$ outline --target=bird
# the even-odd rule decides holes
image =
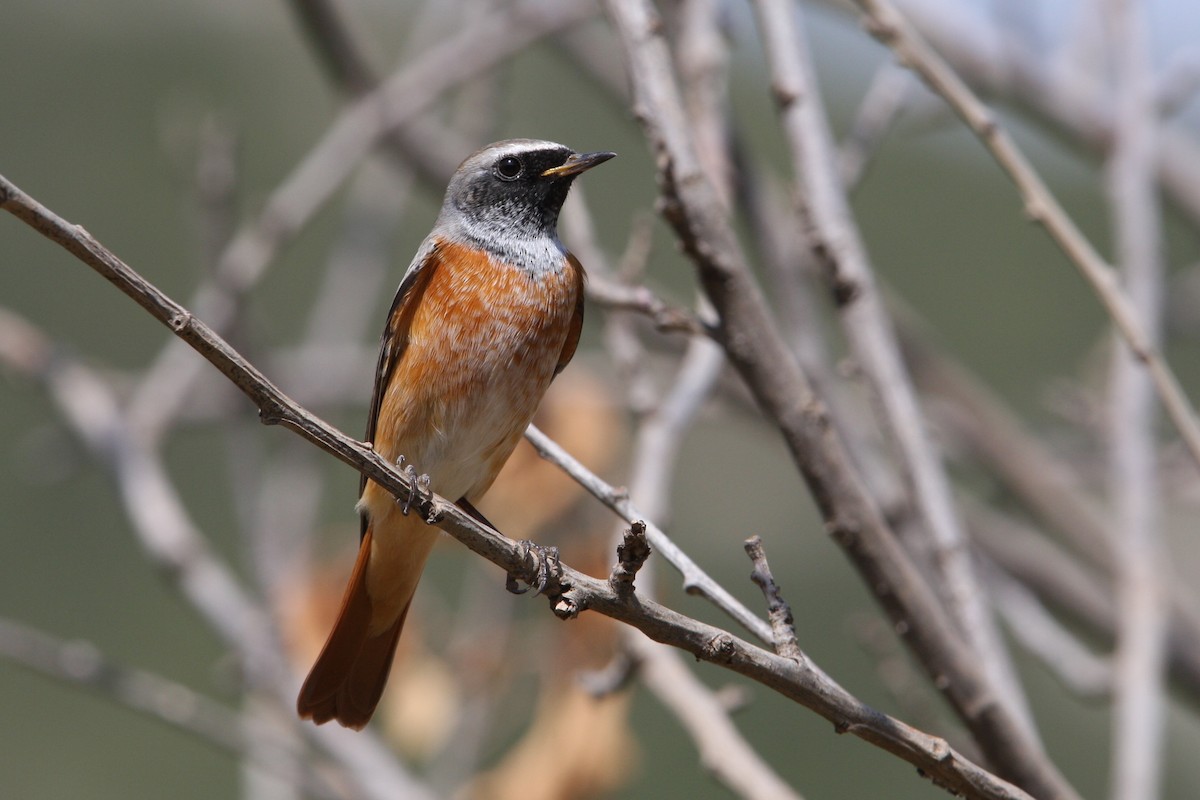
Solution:
[[[608,151],[578,153],[565,145],[534,139],[512,139],[489,144],[466,158],[450,179],[438,217],[400,282],[382,335],[365,438],[379,455],[405,468],[411,479],[420,467],[419,487],[456,501],[465,510],[482,519],[474,504],[486,492],[522,436],[552,380],[570,362],[580,340],[584,308],[584,269],[558,238],[557,218],[575,178],[616,155]],[[333,628],[297,696],[298,715],[319,725],[332,720],[358,731],[369,722],[382,694],[416,587],[438,532],[381,486],[363,476],[359,490],[360,540],[358,554]]]

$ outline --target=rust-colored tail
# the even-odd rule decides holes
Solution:
[[[399,531],[383,531],[381,541],[374,541],[372,528],[368,527],[361,541],[358,557],[343,599],[341,609],[328,639],[297,696],[297,709],[300,717],[321,724],[334,719],[347,728],[361,729],[368,723],[380,699],[389,674],[395,651],[428,549],[424,541],[391,541]],[[398,547],[408,549],[407,557],[396,563],[392,556]],[[387,591],[380,592],[381,584],[387,584]]]

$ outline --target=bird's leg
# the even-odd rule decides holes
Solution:
[[[431,479],[429,475],[425,473],[418,474],[415,468],[411,463],[406,463],[405,455],[400,455],[397,461],[397,466],[401,468],[404,475],[412,488],[408,496],[401,504],[401,511],[403,515],[407,516],[414,503],[420,500],[432,498]]]

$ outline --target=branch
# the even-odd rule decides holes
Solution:
[[[1024,792],[965,759],[940,738],[923,733],[860,702],[814,666],[776,656],[712,626],[687,618],[654,602],[619,596],[606,581],[595,579],[564,565],[549,581],[548,592],[555,615],[569,619],[589,609],[634,626],[653,639],[674,646],[766,685],[833,722],[838,730],[849,732],[910,762],[947,790],[985,798],[1030,798]],[[257,406],[264,424],[282,424],[379,484],[401,500],[409,500],[422,515],[475,552],[526,582],[537,579],[538,564],[526,547],[480,524],[450,501],[415,491],[398,469],[362,443],[333,428],[290,400],[219,336],[116,257],[80,227],[69,224],[0,175],[0,206],[59,244],[108,280],[207,359]],[[337,755],[346,760],[368,740],[358,738]],[[347,744],[345,738],[333,736],[329,741]]]
[[[838,147],[837,170],[841,183],[848,191],[860,184],[897,118],[909,103],[915,83],[910,73],[891,63],[878,67],[849,130]]]
[[[789,604],[783,599],[781,591],[775,581],[766,556],[765,549],[761,537],[754,536],[745,541],[745,550],[755,566],[750,577],[761,590],[767,603],[769,619],[771,623],[773,643],[777,654],[789,658],[802,658],[797,639],[792,612]]]
[[[979,505],[971,507],[970,520],[973,540],[986,556],[1032,591],[1044,602],[1082,626],[1106,644],[1116,641],[1117,613],[1111,583],[1083,566],[1060,547],[1011,518]],[[1171,676],[1175,684],[1194,706],[1200,705],[1200,640],[1190,633],[1191,614],[1176,605],[1173,609],[1172,626],[1168,639],[1168,657]]]

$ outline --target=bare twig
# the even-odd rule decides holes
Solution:
[[[666,302],[647,287],[640,285],[632,286],[614,282],[602,277],[590,277],[587,286],[587,298],[600,306],[612,310],[633,312],[641,314],[651,320],[657,330],[661,332],[678,332],[690,334],[705,334],[709,332],[707,327],[690,312]]]
[[[768,615],[772,629],[774,648],[779,655],[789,658],[801,658],[791,607],[784,599],[770,568],[761,537],[754,536],[745,541],[745,549],[754,564],[751,579],[761,590],[767,603]]]
[[[963,758],[940,738],[929,736],[863,704],[812,665],[778,657],[714,627],[683,616],[649,600],[622,600],[608,584],[563,565],[547,586],[555,615],[570,619],[585,610],[594,610],[638,628],[649,636],[756,680],[833,721],[839,730],[852,733],[907,760],[945,789],[986,798],[1029,798],[1028,794]],[[410,498],[421,514],[477,553],[525,581],[536,580],[538,565],[522,545],[484,526],[445,498],[422,496],[397,469],[364,444],[336,430],[290,400],[212,330],[139,275],[79,227],[68,223],[0,176],[0,208],[9,211],[97,271],[193,347],[255,403],[265,424],[282,424],[371,479],[402,500]],[[348,765],[358,753],[369,752],[370,737],[356,736],[353,742],[334,734],[325,745]],[[364,780],[374,789],[393,777],[375,767],[364,767]],[[391,787],[391,793],[406,782],[400,777]]]
[[[636,520],[625,533],[621,544],[617,546],[618,562],[612,569],[609,579],[609,584],[619,596],[630,597],[634,591],[634,579],[652,552],[646,537],[646,525],[644,521]]]
[[[900,60],[917,71],[933,91],[941,95],[979,138],[1013,181],[1022,197],[1026,214],[1034,221],[1042,225],[1089,284],[1136,358],[1150,373],[1160,401],[1196,464],[1200,468],[1200,426],[1191,402],[1135,311],[1126,293],[1122,291],[1111,269],[1063,209],[1013,139],[999,124],[990,110],[912,28],[889,0],[854,0],[862,10],[872,34],[895,52]]]

